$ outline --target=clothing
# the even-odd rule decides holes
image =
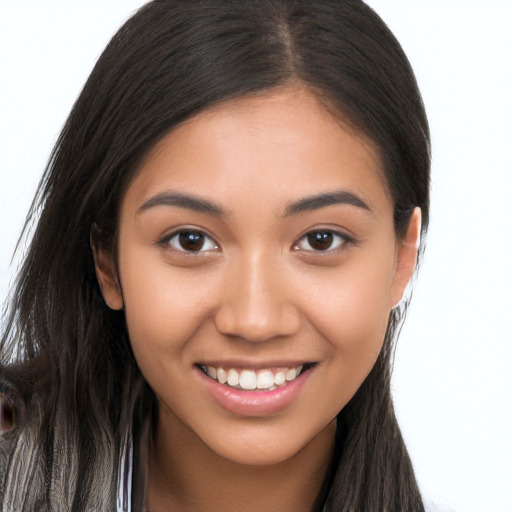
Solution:
[[[132,502],[131,498],[132,492],[133,468],[133,446],[131,443],[128,449],[121,454],[121,470],[118,485],[117,512],[132,512]]]

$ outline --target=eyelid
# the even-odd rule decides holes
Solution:
[[[173,230],[158,239],[156,244],[165,248],[169,248],[179,253],[185,254],[196,255],[219,249],[220,245],[215,238],[203,229],[190,226],[182,226]],[[344,249],[348,245],[352,245],[356,243],[355,238],[344,231],[328,227],[318,227],[309,229],[300,236],[292,246],[292,250],[301,250],[309,253],[318,254],[329,254],[337,252]],[[324,250],[306,249],[300,247],[299,244],[307,238],[307,236],[314,233],[328,233],[339,238],[336,247]],[[170,243],[172,239],[186,232],[196,233],[202,236],[212,244],[206,249],[201,248],[197,251],[186,250]]]
[[[221,248],[214,237],[202,229],[194,227],[182,226],[183,227],[176,228],[159,239],[156,244],[165,248],[169,248],[179,253],[189,255],[197,255]],[[205,239],[210,240],[213,246],[205,250],[202,248],[197,251],[192,251],[177,247],[171,244],[171,240],[183,233],[187,233],[188,232],[195,233],[204,237]]]
[[[318,228],[309,229],[299,237],[292,247],[295,250],[301,250],[310,253],[323,255],[335,253],[343,250],[348,245],[354,245],[356,242],[355,238],[343,231],[331,228],[318,227]],[[299,247],[299,243],[307,238],[307,236],[314,233],[328,233],[340,238],[341,242],[335,247],[324,250],[306,249]]]

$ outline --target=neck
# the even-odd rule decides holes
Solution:
[[[288,460],[269,465],[244,465],[224,458],[212,451],[186,425],[164,422],[160,416],[157,429],[149,450],[147,489],[147,511],[178,510],[183,512],[212,511],[238,512],[242,509],[246,512],[310,512],[315,509],[328,474],[334,449],[336,422],[332,422],[298,453]]]

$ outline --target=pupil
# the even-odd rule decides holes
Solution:
[[[331,246],[333,241],[333,237],[332,233],[324,232],[317,232],[308,234],[308,241],[310,245],[313,249],[321,251],[326,250]]]
[[[184,232],[179,234],[179,242],[181,246],[186,250],[191,251],[199,251],[203,247],[204,243],[204,236],[198,233],[192,232]]]

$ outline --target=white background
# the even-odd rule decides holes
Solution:
[[[410,312],[398,346],[393,385],[397,412],[422,491],[459,512],[512,512],[512,291],[512,156],[512,2],[508,0],[368,0],[399,38],[415,69],[430,120],[433,142],[432,218],[425,258],[416,284]],[[58,133],[97,57],[117,28],[144,0],[0,0],[0,300],[4,302],[14,269],[9,262],[35,189]]]

